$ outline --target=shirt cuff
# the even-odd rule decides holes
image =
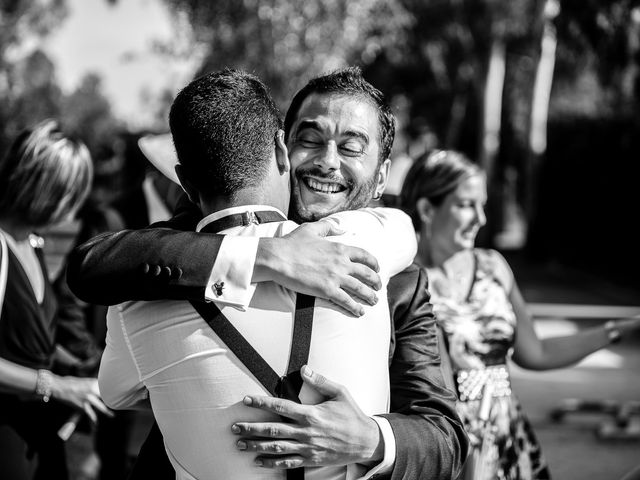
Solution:
[[[231,306],[243,311],[248,307],[255,290],[255,284],[251,284],[257,253],[259,238],[253,237],[225,236],[222,241],[207,284],[205,290],[205,300],[213,301],[224,306]]]
[[[363,476],[358,480],[369,480],[381,475],[389,475],[393,470],[395,464],[396,454],[396,443],[392,428],[386,418],[374,416],[372,418],[378,425],[380,429],[384,444],[384,453],[382,461],[377,465],[371,469]]]

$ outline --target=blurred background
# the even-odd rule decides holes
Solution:
[[[0,5],[0,155],[22,128],[46,117],[57,117],[88,144],[97,170],[93,196],[116,210],[126,226],[139,229],[155,219],[144,205],[143,183],[151,168],[136,144],[141,135],[168,132],[167,112],[175,93],[195,76],[227,66],[242,68],[259,75],[269,87],[284,113],[293,94],[313,76],[345,65],[360,64],[367,79],[387,94],[399,122],[387,199],[392,202],[412,158],[431,148],[460,149],[489,172],[488,222],[477,243],[499,249],[508,259],[543,332],[581,328],[591,322],[640,311],[640,250],[637,239],[640,167],[640,3],[629,0],[147,0],[1,0]],[[521,375],[519,391],[542,439],[543,448],[558,479],[600,479],[617,478],[637,463],[640,444],[634,436],[606,440],[597,435],[604,416],[576,423],[551,421],[548,414],[565,396],[626,400],[640,399],[640,341],[636,338],[594,356],[569,371],[554,372]],[[79,231],[76,221],[45,233],[52,278]],[[70,440],[81,453],[85,447],[82,432]],[[132,439],[131,452],[135,455],[138,439]]]
[[[422,150],[436,147],[462,150],[490,172],[489,225],[484,229],[482,242],[505,250],[524,250],[537,261],[554,261],[588,270],[622,284],[639,286],[640,254],[634,232],[640,152],[639,120],[640,10],[633,1],[561,0],[310,0],[302,2],[283,0],[127,0],[3,0],[0,15],[0,152],[21,128],[45,116],[58,116],[89,144],[100,176],[109,178],[111,195],[119,196],[135,185],[146,165],[130,158],[136,137],[147,132],[168,132],[167,111],[176,91],[196,75],[226,66],[241,67],[257,74],[269,85],[284,112],[293,93],[313,75],[352,63],[362,66],[366,77],[390,98],[400,124],[394,150],[397,181],[388,188],[392,195],[399,187],[407,156],[414,157]]]

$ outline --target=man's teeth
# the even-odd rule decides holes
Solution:
[[[336,193],[343,190],[342,184],[334,183],[325,183],[317,181],[311,178],[307,178],[306,181],[307,185],[312,189],[325,193]]]

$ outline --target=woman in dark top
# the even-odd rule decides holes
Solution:
[[[47,276],[42,252],[43,240],[32,232],[38,229],[49,227],[70,217],[84,200],[88,192],[92,176],[91,158],[84,145],[65,136],[54,121],[48,120],[20,133],[0,163],[0,471],[5,479],[51,478],[64,479],[68,476],[63,442],[56,432],[75,409],[83,411],[93,420],[96,416],[95,409],[108,412],[101,400],[96,379],[59,376],[52,372],[56,355],[55,335],[57,303]]]

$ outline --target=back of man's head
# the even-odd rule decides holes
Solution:
[[[390,157],[395,131],[395,118],[382,92],[365,80],[359,67],[348,67],[312,79],[300,90],[296,94],[292,100],[285,117],[285,139],[288,141],[291,128],[305,99],[314,94],[332,94],[356,97],[368,102],[375,108],[378,113],[380,153],[379,164]]]
[[[194,80],[178,93],[171,107],[169,121],[175,147],[184,176],[204,195],[232,197],[239,189],[258,186],[265,176],[271,160],[277,133],[282,127],[280,115],[265,85],[255,76],[239,70],[225,69],[221,71],[204,75]]]

